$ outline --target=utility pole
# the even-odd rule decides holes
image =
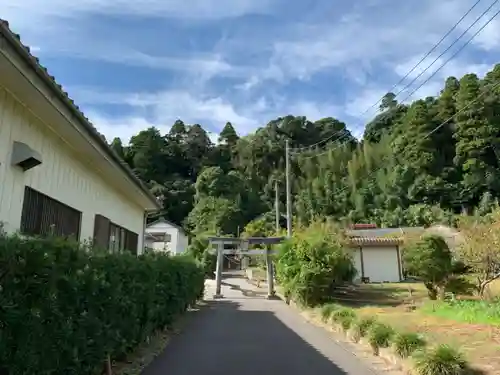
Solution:
[[[280,230],[280,216],[279,197],[279,190],[278,180],[275,180],[275,216],[276,234],[277,236]]]
[[[287,220],[287,233],[288,237],[292,237],[292,208],[291,195],[290,172],[290,150],[289,141],[287,138],[286,143],[286,153],[285,157],[286,167],[286,206],[287,216],[286,214]]]

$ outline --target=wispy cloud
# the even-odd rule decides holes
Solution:
[[[5,15],[18,19],[23,12],[40,17],[76,17],[87,14],[94,15],[98,14],[119,15],[144,16],[159,18],[210,19],[217,19],[241,16],[247,14],[266,14],[272,10],[275,2],[271,0],[192,0],[188,1],[168,0],[145,0],[138,2],[126,0],[82,0],[78,1],[50,0],[45,1],[35,0],[25,0],[21,2],[17,0],[2,0],[2,8]]]
[[[220,97],[214,96],[196,96],[186,91],[166,91],[162,92],[125,94],[117,92],[94,91],[90,88],[78,87],[68,89],[73,98],[85,108],[91,108],[87,112],[88,116],[107,138],[119,137],[127,143],[131,136],[148,127],[155,126],[163,132],[167,132],[176,119],[181,119],[189,124],[202,123],[210,133],[218,134],[227,121],[231,121],[242,135],[247,134],[266,124],[270,119],[289,114],[302,115],[312,120],[317,120],[340,113],[341,109],[332,105],[315,103],[305,100],[290,102],[285,97],[261,97],[251,103],[241,103],[236,105]],[[127,106],[132,110],[125,116],[105,116],[92,110],[93,105],[114,105]]]
[[[56,61],[56,79],[61,71],[67,80],[64,85],[107,137],[118,135],[125,140],[142,128],[154,125],[166,130],[178,117],[189,123],[200,123],[216,133],[227,120],[233,122],[241,133],[246,133],[276,117],[288,114],[305,115],[313,120],[328,116],[336,116],[352,125],[357,135],[376,112],[376,108],[366,111],[400,79],[455,23],[472,4],[473,0],[357,0],[335,4],[327,0],[313,0],[307,3],[278,0],[146,0],[139,2],[124,0],[82,0],[78,2],[54,0],[2,0],[0,15],[12,21],[13,27],[38,48],[43,61],[49,59],[49,71]],[[482,75],[493,65],[500,45],[500,24],[493,21],[467,48],[413,95],[411,99],[438,94],[447,75],[459,76],[471,71]],[[485,4],[471,13],[433,56],[437,55],[490,4]],[[409,89],[401,93],[400,100],[427,78],[450,55],[445,55]],[[405,85],[432,61],[432,55],[399,86]],[[112,106],[127,107],[125,112],[113,111]],[[90,74],[96,87],[86,82]],[[83,74],[83,69],[95,69],[89,74]]]

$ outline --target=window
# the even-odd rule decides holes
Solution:
[[[167,233],[164,235],[164,242],[169,243],[167,242],[171,242],[171,235]]]
[[[63,237],[72,237],[79,241],[81,225],[81,212],[31,188],[27,186],[25,188],[24,197],[21,220],[21,233],[29,235],[38,235],[42,236],[53,235]]]
[[[118,252],[129,251],[135,254],[137,253],[138,239],[138,235],[112,222],[102,215],[96,215],[94,226],[94,245],[98,247],[107,249],[113,252]]]

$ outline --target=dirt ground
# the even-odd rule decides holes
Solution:
[[[463,323],[426,314],[418,310],[418,305],[424,301],[428,301],[425,288],[421,283],[397,283],[393,284],[367,284],[355,289],[340,291],[336,296],[338,302],[356,308],[360,314],[374,316],[381,320],[386,322],[399,329],[422,333],[426,336],[428,341],[432,343],[441,343],[453,346],[461,350],[472,363],[484,370],[487,374],[496,375],[500,374],[500,327],[491,325]],[[500,297],[500,280],[491,287],[493,293]],[[411,311],[409,305],[415,305],[416,309]]]

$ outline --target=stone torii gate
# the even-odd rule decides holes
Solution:
[[[286,237],[257,237],[241,238],[219,237],[209,237],[210,245],[217,245],[216,254],[217,252],[216,273],[216,291],[213,297],[216,298],[224,298],[221,293],[222,275],[223,261],[224,253],[230,254],[247,255],[256,255],[261,254],[266,255],[266,260],[268,292],[267,298],[271,299],[275,297],[274,280],[274,268],[272,262],[270,245],[278,244],[284,241]],[[265,245],[266,249],[249,250],[249,245],[255,245],[257,244]],[[225,244],[238,246],[236,250],[224,250],[224,246]]]

